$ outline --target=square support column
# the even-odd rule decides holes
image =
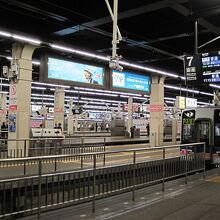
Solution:
[[[150,146],[153,147],[158,146],[162,146],[163,144],[164,124],[164,113],[163,109],[164,103],[164,77],[154,76],[152,78],[151,90],[150,101]]]
[[[69,110],[68,119],[68,123],[67,127],[68,125],[67,131],[68,129],[68,134],[73,134],[73,125],[74,127],[73,123],[73,119],[74,119],[72,110],[73,108],[73,100],[71,97],[69,104]]]
[[[62,130],[63,132],[64,127],[64,103],[65,95],[64,88],[57,88],[55,89],[55,93],[54,110],[54,125],[57,124],[57,126],[60,122]]]
[[[128,116],[126,128],[127,132],[130,132],[130,129],[133,125],[132,117],[133,111],[133,97],[129,96],[128,101]]]
[[[18,73],[17,80],[10,80],[9,97],[9,117],[8,115],[9,120],[8,131],[9,131],[8,136],[9,139],[15,139],[19,141],[12,141],[8,142],[8,151],[9,157],[18,156],[26,156],[28,151],[29,146],[30,130],[30,119],[31,97],[31,92],[32,70],[32,55],[35,47],[28,45],[25,46],[17,44],[14,44],[12,48],[12,58],[13,56],[12,64],[18,64]],[[20,152],[20,155],[15,155],[16,152]],[[22,140],[19,139],[26,139],[26,141]]]
[[[6,125],[6,117],[7,111],[6,107],[7,99],[7,94],[3,93],[0,93],[0,124],[1,126],[4,121]]]

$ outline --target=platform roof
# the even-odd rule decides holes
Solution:
[[[118,7],[118,25],[122,35],[123,39],[118,46],[118,54],[122,56],[124,60],[140,65],[156,68],[183,76],[184,74],[182,56],[193,54],[195,50],[195,20],[198,20],[198,47],[209,41],[219,36],[220,30],[220,2],[217,0],[142,0],[135,1],[119,0]],[[104,0],[76,0],[72,1],[64,0],[41,0],[35,1],[31,0],[0,0],[0,30],[10,31],[11,32],[38,38],[45,42],[56,43],[63,45],[68,45],[75,48],[106,56],[111,55],[112,27],[112,20]],[[0,55],[7,56],[10,52],[12,40],[0,36]],[[220,38],[200,48],[198,52],[206,52],[220,50]],[[184,86],[184,81],[179,79],[168,77],[165,83],[172,85],[180,85]],[[44,46],[34,52],[34,59],[38,59],[43,52],[51,50]],[[195,89],[212,92],[212,89],[207,86],[195,86]],[[176,96],[180,92],[166,89],[167,94],[172,93]],[[33,75],[34,80],[38,80],[38,74],[39,70],[35,70]],[[61,56],[70,57],[74,55],[60,51]],[[110,5],[113,6],[113,0],[109,0]],[[210,97],[204,97],[204,99],[210,99]]]

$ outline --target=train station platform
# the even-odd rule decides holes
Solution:
[[[165,191],[161,192],[161,184],[135,191],[135,201],[132,201],[132,193],[126,193],[100,200],[96,202],[96,209],[95,213],[92,213],[92,207],[91,202],[56,210],[41,214],[41,219],[66,220],[77,220],[81,219],[92,220],[105,220],[109,219],[114,220],[140,220],[144,219],[151,220],[205,220],[213,220],[220,219],[220,198],[219,194],[220,190],[220,167],[212,170],[206,171],[206,178],[204,179],[202,173],[192,175],[188,177],[188,184],[184,184],[185,178],[182,178],[171,181],[165,183]],[[31,220],[37,218],[33,216],[22,218],[24,220]]]

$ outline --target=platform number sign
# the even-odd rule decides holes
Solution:
[[[194,54],[196,55],[189,56],[185,56],[184,59],[184,68],[186,80],[186,84],[197,85],[195,84],[200,84],[202,81],[201,61],[201,54]]]

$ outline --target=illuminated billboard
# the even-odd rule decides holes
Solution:
[[[104,68],[102,67],[95,66],[69,61],[48,57],[48,79],[53,79],[71,81],[90,84],[103,85],[104,83]]]
[[[115,88],[119,88],[132,90],[136,90],[146,92],[150,92],[150,90],[151,78],[148,76],[141,75],[128,72],[123,72],[115,71],[116,70],[112,71],[112,87]]]

